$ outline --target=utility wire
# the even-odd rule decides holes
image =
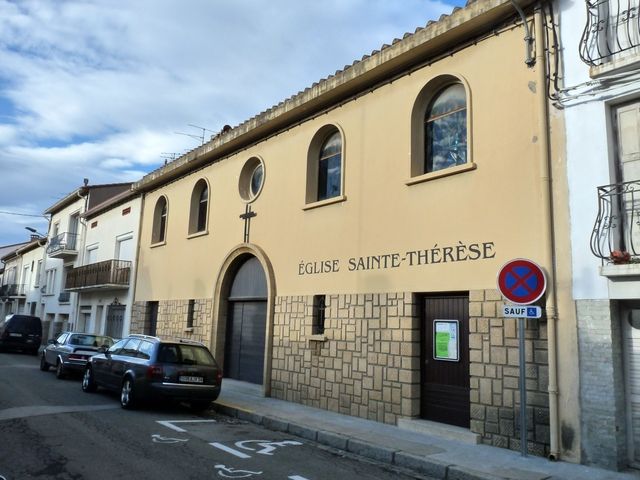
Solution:
[[[13,212],[5,211],[0,211],[0,214],[12,215],[17,216],[23,216],[32,217],[47,218],[46,216],[33,214],[26,214]]]

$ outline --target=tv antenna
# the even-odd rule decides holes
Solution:
[[[166,165],[169,161],[173,161],[177,158],[179,154],[176,152],[161,152],[160,156],[164,159],[164,164]]]
[[[188,126],[202,130],[202,131],[201,135],[198,135],[181,132],[173,132],[176,134],[187,136],[200,141],[200,145],[203,145],[205,141],[205,134],[207,131],[213,133],[217,133],[212,130],[199,126],[192,124],[188,124]]]

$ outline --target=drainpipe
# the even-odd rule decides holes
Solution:
[[[141,246],[141,239],[144,209],[146,194],[146,192],[139,192],[140,198],[140,209],[137,233],[134,237],[136,238],[136,253],[133,267],[130,276],[130,286],[129,288],[130,298],[129,302],[130,306],[130,313],[128,323],[128,333],[131,333],[131,322],[133,315],[134,305],[137,287],[137,277],[140,254]],[[144,329],[144,318],[143,320],[143,331]],[[145,333],[143,332],[137,332],[135,333]],[[146,308],[145,310],[145,316],[146,314]]]
[[[551,173],[552,169],[551,162],[547,95],[545,44],[544,28],[541,8],[539,6],[534,12],[537,76],[538,104],[538,125],[540,148],[540,158],[542,190],[543,194],[543,211],[542,232],[548,243],[548,247],[544,254],[544,263],[551,269],[547,273],[549,277],[546,308],[548,344],[548,357],[549,379],[548,389],[549,397],[550,447],[549,460],[559,460],[559,433],[557,367],[557,340],[556,336],[557,308],[557,297],[555,251],[555,240]]]
[[[76,234],[79,236],[76,239],[77,244],[76,246],[79,251],[79,258],[77,262],[78,267],[84,265],[84,256],[85,250],[84,246],[86,238],[86,230],[87,224],[83,221],[81,217],[87,210],[88,206],[89,192],[86,188],[89,180],[85,179],[84,184],[84,189],[78,189],[76,194],[79,199],[84,199],[84,206],[81,213],[78,216],[78,225],[83,227],[82,230],[82,234]],[[73,322],[74,330],[76,330],[79,322],[79,314],[80,292],[75,292],[76,295],[73,309],[70,316]],[[84,330],[86,331],[87,326],[85,323]],[[63,266],[63,275],[64,273],[64,264]]]

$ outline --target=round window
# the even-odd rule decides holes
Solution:
[[[263,187],[265,174],[264,165],[263,161],[257,157],[253,157],[246,161],[241,171],[239,181],[239,194],[244,201],[249,203],[255,200],[259,195]]]
[[[251,178],[251,193],[253,197],[256,197],[260,191],[262,187],[263,177],[263,168],[262,164],[258,164],[253,171]]]

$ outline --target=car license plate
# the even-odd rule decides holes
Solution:
[[[204,380],[203,377],[191,376],[180,376],[178,381],[185,383],[203,383]]]

